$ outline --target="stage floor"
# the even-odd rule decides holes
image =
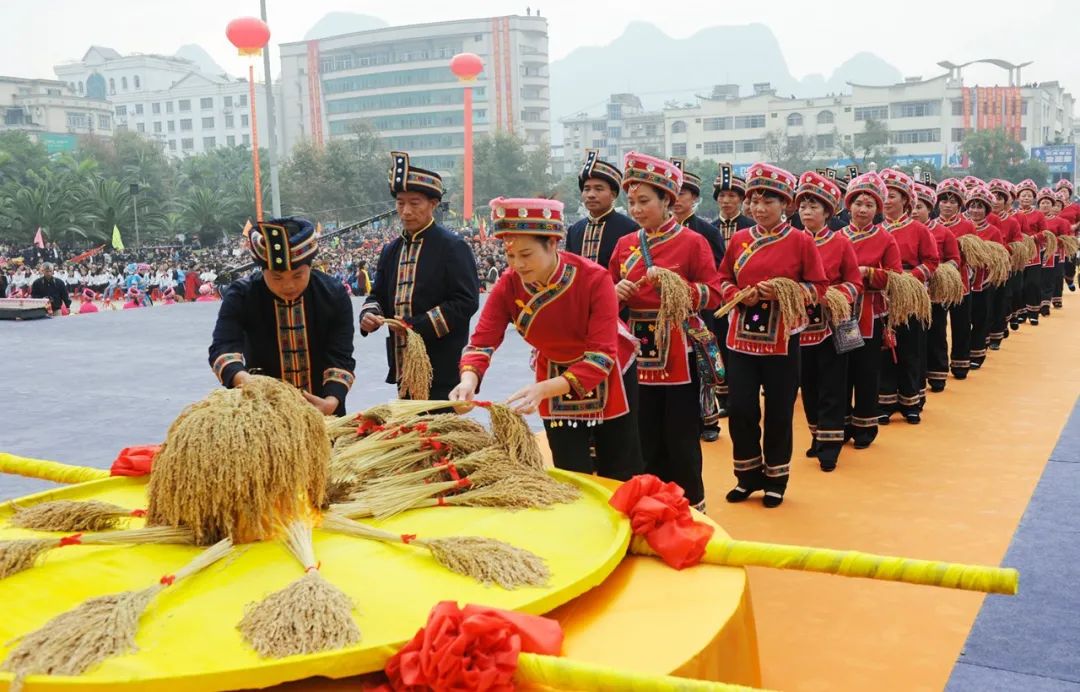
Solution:
[[[1080,417],[1072,422],[1055,451],[1055,444],[1080,392],[1080,370],[1074,362],[1072,337],[1080,325],[1080,300],[1067,293],[1066,307],[1034,329],[1026,325],[965,382],[950,381],[946,393],[931,395],[920,427],[895,421],[868,451],[844,448],[837,473],[824,474],[803,453],[809,438],[798,406],[792,480],[784,507],[766,512],[757,500],[728,506],[722,498],[733,482],[729,439],[704,445],[709,514],[735,537],[860,550],[922,558],[1000,564],[1021,568],[1021,596],[990,598],[972,632],[983,597],[964,592],[760,569],[749,569],[765,688],[789,690],[920,690],[1065,689],[1079,682],[1080,600],[1068,579],[1080,530]],[[10,360],[4,376],[5,413],[0,430],[0,451],[105,468],[123,446],[159,442],[178,411],[217,386],[205,356],[218,303],[198,303],[0,325],[0,339]],[[393,388],[385,383],[384,338],[356,336],[357,382],[346,404],[351,412],[393,397]],[[511,329],[486,381],[484,398],[501,399],[529,381],[528,348]],[[0,476],[0,500],[43,489],[48,483]]]

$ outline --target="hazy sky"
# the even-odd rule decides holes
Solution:
[[[874,17],[868,16],[866,3],[774,0],[767,2],[624,0],[617,2],[537,0],[416,0],[412,2],[364,3],[345,0],[267,0],[272,42],[296,41],[328,11],[347,11],[377,16],[394,25],[468,17],[523,14],[529,4],[549,19],[550,54],[553,61],[583,45],[604,45],[618,36],[630,20],[649,21],[673,37],[685,37],[708,25],[766,23],[776,33],[794,78],[815,72],[828,76],[841,61],[858,51],[873,51],[908,75],[934,76],[942,71],[935,63],[944,59],[960,63],[974,58],[997,57],[1016,62],[1035,61],[1024,73],[1024,81],[1060,80],[1072,91],[1080,90],[1080,63],[1075,52],[1075,41],[1064,30],[1080,28],[1080,3],[1062,0],[1022,3],[926,0],[874,4]],[[106,45],[121,52],[172,53],[182,44],[199,43],[229,72],[240,75],[247,67],[224,37],[224,26],[234,17],[259,13],[259,0],[98,0],[0,0],[0,75],[56,78],[51,67],[60,62],[80,58],[90,44]],[[969,82],[1005,84],[1005,74],[991,67],[964,73]],[[675,55],[672,69],[681,69]],[[713,81],[703,74],[703,85]]]

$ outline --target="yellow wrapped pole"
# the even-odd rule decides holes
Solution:
[[[841,550],[714,538],[707,544],[703,562],[720,565],[745,567],[754,566],[817,572],[856,577],[1009,595],[1017,594],[1019,574],[1015,569],[884,556],[856,551]],[[634,536],[630,548],[632,553],[642,555],[656,555],[641,536]]]
[[[626,671],[564,658],[526,653],[520,653],[515,678],[518,682],[540,685],[554,689],[587,691],[596,690],[617,690],[629,692],[689,692],[693,691],[728,692],[743,692],[757,689],[733,684]]]
[[[69,465],[53,461],[16,456],[8,453],[0,453],[0,473],[4,473],[51,481],[56,483],[71,484],[101,479],[110,477],[110,471],[103,469]]]

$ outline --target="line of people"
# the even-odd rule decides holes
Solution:
[[[470,336],[469,323],[479,307],[476,262],[467,243],[433,219],[444,190],[439,174],[412,165],[407,153],[394,151],[387,180],[404,230],[384,246],[358,324],[365,337],[387,326],[388,383],[400,382],[407,329],[422,336],[433,364],[432,398],[468,401],[479,395],[486,372],[510,324],[533,349],[534,381],[508,400],[520,413],[540,412],[556,467],[624,479],[644,471],[680,485],[690,503],[704,510],[701,440],[716,440],[719,419],[728,416],[736,481],[726,500],[739,503],[760,490],[767,508],[783,504],[793,453],[793,415],[798,389],[814,440],[806,456],[816,457],[823,471],[834,471],[844,442],[864,450],[897,412],[910,424],[920,423],[928,388],[941,392],[950,370],[960,380],[1024,322],[1035,325],[1059,303],[1063,283],[1073,286],[1075,243],[1049,239],[1074,236],[1080,212],[1065,184],[1057,192],[999,181],[943,181],[936,187],[892,169],[840,177],[834,170],[808,172],[799,177],[770,164],[754,164],[744,180],[722,164],[712,190],[722,215],[710,224],[694,214],[703,182],[676,162],[632,152],[619,167],[590,152],[578,176],[587,217],[567,229],[561,203],[548,199],[492,199],[493,235],[502,240],[509,269],[497,279]],[[324,413],[342,413],[346,394],[356,378],[351,342],[357,325],[341,284],[310,268],[318,245],[310,222],[290,217],[260,223],[251,236],[251,253],[264,270],[226,288],[209,355],[210,365],[225,386],[240,386],[253,370],[291,381]],[[961,277],[951,300],[934,305],[929,319],[890,300],[895,285],[915,286],[913,298],[929,304],[931,282],[945,263]],[[1003,275],[986,261],[988,243],[997,243],[1017,255]],[[672,319],[674,304],[689,305],[689,318]],[[953,353],[945,354],[946,318],[951,322]],[[629,218],[614,210],[619,194],[625,194]]]

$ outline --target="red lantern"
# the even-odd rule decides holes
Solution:
[[[463,81],[473,81],[483,71],[483,64],[482,60],[478,55],[471,53],[461,53],[454,56],[450,62],[450,68],[454,75]]]
[[[241,17],[230,22],[226,28],[226,36],[231,43],[238,48],[240,55],[258,55],[268,42],[270,37],[270,30],[266,23],[255,17]]]

